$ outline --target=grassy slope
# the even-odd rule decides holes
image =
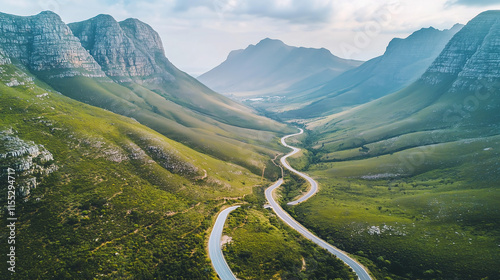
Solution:
[[[494,106],[499,103],[496,84],[490,92],[448,92],[449,81],[437,88],[427,88],[417,83],[400,92],[383,98],[341,115],[312,123],[314,129],[305,145],[309,147],[308,160],[292,158],[291,164],[303,167],[320,182],[321,192],[307,203],[294,208],[299,220],[341,248],[370,258],[379,269],[371,269],[379,276],[406,279],[494,279],[498,277],[500,254],[498,247],[500,239],[499,210],[498,206],[500,174],[500,136],[498,132],[498,111]],[[477,103],[470,103],[476,97]]]
[[[19,219],[16,245],[18,257],[16,279],[93,279],[212,279],[214,275],[203,246],[211,219],[224,201],[221,197],[236,197],[251,193],[251,187],[260,183],[260,177],[243,168],[199,153],[127,118],[76,101],[33,85],[10,88],[0,84],[0,130],[12,128],[22,140],[42,144],[53,154],[58,170],[47,177],[31,194],[27,202],[21,204],[19,197],[17,211]],[[10,66],[2,66],[4,78],[14,74],[15,69]],[[48,97],[36,97],[48,91]],[[6,270],[6,262],[2,260],[2,270]],[[209,175],[203,179],[204,171]]]
[[[278,170],[267,164],[268,158],[281,149],[275,134],[287,130],[284,126],[264,118],[255,116],[246,111],[242,110],[240,116],[233,114],[237,107],[232,111],[220,110],[220,116],[216,118],[199,111],[195,111],[179,105],[144,87],[134,84],[128,84],[127,87],[108,81],[102,81],[81,77],[74,77],[60,80],[51,80],[49,84],[59,91],[70,97],[83,102],[110,110],[116,113],[131,117],[174,140],[179,141],[199,151],[216,157],[222,160],[245,166],[257,174],[261,174],[264,167],[268,167],[270,177],[276,176]],[[226,122],[218,121],[222,117]],[[207,106],[214,104],[207,102]],[[214,110],[210,106],[207,110]]]
[[[340,162],[312,164],[307,172],[319,179],[321,190],[319,194],[308,202],[293,209],[299,220],[336,245],[346,250],[371,259],[379,268],[370,268],[379,278],[387,277],[413,279],[480,279],[487,277],[494,280],[498,273],[500,254],[498,247],[500,232],[498,221],[500,214],[497,202],[500,196],[498,186],[500,137],[491,137],[485,139],[442,144],[432,148],[420,147],[380,157]],[[373,175],[401,172],[401,168],[412,175],[378,179]],[[370,227],[387,228],[382,234],[369,233]],[[458,158],[454,153],[458,150],[462,152]],[[290,159],[293,165],[296,159]]]
[[[413,178],[393,180],[366,180],[342,178],[335,179],[329,178],[320,180],[322,191],[309,202],[294,209],[295,214],[309,227],[340,248],[368,258],[378,267],[369,267],[378,278],[382,279],[387,276],[397,279],[481,279],[487,277],[494,280],[498,273],[498,261],[500,256],[498,245],[500,230],[497,222],[500,215],[497,205],[500,194],[494,186],[484,186],[479,189],[471,189],[467,182],[454,180],[452,176],[445,176],[446,171],[434,172]]]
[[[231,214],[226,225],[225,234],[233,239],[225,246],[224,251],[225,256],[232,270],[239,279],[348,279],[354,279],[355,275],[340,261],[324,250],[318,247],[302,237],[279,220],[270,209],[262,209],[265,200],[262,189],[252,196],[248,196],[246,201],[251,203],[238,209]]]

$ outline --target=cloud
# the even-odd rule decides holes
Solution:
[[[481,6],[489,6],[494,5],[499,3],[499,1],[497,0],[452,0],[447,2],[450,5],[455,5],[474,6],[478,7]]]
[[[178,12],[187,12],[193,9],[201,7],[207,8],[216,13],[221,17],[235,17],[250,16],[262,18],[280,19],[293,23],[305,23],[328,22],[333,14],[333,0],[312,0],[308,1],[298,0],[214,0],[207,1],[190,0],[177,0],[175,5],[174,10]]]
[[[349,58],[368,59],[381,54],[391,39],[395,37],[405,37],[422,27],[449,28],[456,23],[465,23],[486,9],[500,9],[500,0],[422,0],[416,1],[402,0],[218,0],[19,0],[0,0],[0,12],[22,15],[33,15],[48,9],[57,12],[66,23],[89,19],[101,13],[109,14],[119,21],[130,17],[137,18],[151,25],[161,36],[168,56],[175,65],[191,73],[200,73],[210,69],[223,61],[231,50],[244,48],[250,44],[254,44],[266,37],[281,39],[290,45],[320,48],[325,47],[338,55],[343,55],[339,47],[343,43],[353,43],[360,35],[368,34],[371,42],[359,53]]]

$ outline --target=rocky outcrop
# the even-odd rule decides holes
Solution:
[[[11,60],[6,56],[2,49],[0,49],[0,65],[2,65],[11,64]]]
[[[37,187],[37,186],[44,177],[57,170],[57,166],[51,162],[55,159],[52,154],[42,145],[38,145],[31,141],[25,141],[19,138],[12,129],[0,131],[0,165],[3,178],[6,174],[7,167],[15,170],[16,176],[16,193],[22,197],[27,197],[30,193],[32,189]]]
[[[175,174],[182,174],[188,176],[194,176],[198,175],[199,169],[192,164],[186,161],[181,160],[178,156],[167,150],[159,146],[148,146],[146,150],[155,161],[164,168]]]
[[[107,75],[120,82],[126,82],[131,81],[140,82],[144,80],[151,82],[157,79],[161,79],[169,81],[175,79],[165,68],[161,66],[161,62],[170,64],[164,55],[164,51],[160,37],[150,26],[136,19],[128,19],[119,23],[112,17],[108,15],[99,15],[91,19],[76,23],[68,24],[75,36],[79,38],[84,48],[88,50],[95,60],[100,64]]]
[[[2,58],[2,52],[0,48],[0,82],[10,87],[23,86],[33,86],[35,78],[20,70],[15,68],[10,65],[12,63],[10,59],[4,56]]]
[[[450,79],[454,80],[452,87],[452,91],[463,90],[476,90],[480,88],[486,83],[491,82],[500,77],[500,11],[488,11],[482,13],[473,19],[459,32],[451,39],[447,46],[422,77],[423,81],[428,84],[435,85]]]
[[[49,11],[45,11],[37,15],[25,17],[11,15],[0,13],[0,47],[4,52],[7,57],[17,60],[32,71],[37,72],[47,72],[48,78],[55,77],[67,77],[80,75],[90,77],[106,77],[100,66],[93,58],[81,45],[79,39],[74,36],[69,28],[60,18],[57,14]]]

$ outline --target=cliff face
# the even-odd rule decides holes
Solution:
[[[168,71],[161,66],[162,61],[167,64],[170,64],[164,55],[164,51],[160,37],[150,26],[135,19],[128,19],[119,23],[112,17],[108,15],[100,15],[91,19],[69,25],[75,36],[79,38],[84,48],[88,50],[95,60],[100,64],[107,75],[120,82],[127,82],[131,81],[140,82],[144,79],[150,83],[159,78],[168,81],[175,79]]]
[[[11,60],[7,57],[6,56],[2,49],[0,49],[0,65],[10,64],[11,62]]]
[[[479,15],[473,19],[459,32],[453,37],[443,51],[426,72],[421,79],[426,83],[433,85],[438,84],[450,78],[454,79],[452,90],[476,90],[482,87],[486,81],[486,84],[492,82],[496,79],[500,78],[500,47],[500,11],[487,11]]]
[[[79,39],[74,36],[69,28],[55,13],[46,11],[34,16],[24,17],[11,15],[0,13],[0,47],[4,52],[6,56],[17,60],[31,70],[37,72],[44,71],[48,71],[50,77],[69,77],[79,75],[90,77],[104,77],[105,75],[101,70],[101,68],[85,49],[81,45]]]

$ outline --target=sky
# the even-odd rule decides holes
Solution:
[[[476,15],[485,10],[500,9],[500,0],[327,0],[147,0],[141,1],[123,0],[0,0],[0,12],[19,15],[33,15],[45,10],[51,10],[59,14],[66,23],[85,20],[100,14],[109,14],[119,21],[132,17],[150,24],[161,36],[165,49],[166,55],[174,65],[192,75],[197,76],[213,68],[225,60],[230,51],[244,48],[265,38],[279,39],[289,45],[302,47],[327,48],[335,55],[344,58],[363,60],[368,60],[383,53],[390,40],[396,37],[404,38],[420,28],[434,27],[440,29],[449,29],[456,23],[465,24]]]

